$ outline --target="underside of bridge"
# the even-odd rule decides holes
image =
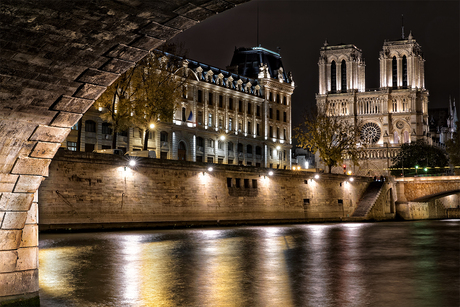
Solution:
[[[34,201],[34,196],[41,182],[48,173],[48,167],[58,148],[73,126],[93,103],[118,76],[140,61],[147,53],[188,28],[209,17],[234,7],[249,0],[155,0],[45,0],[41,1],[13,0],[1,0],[0,5],[0,286],[0,304],[27,299],[35,300],[38,295],[38,252],[37,205]]]

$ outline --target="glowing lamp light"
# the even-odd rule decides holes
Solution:
[[[277,148],[276,149],[279,151],[281,147],[279,145],[275,147]]]
[[[273,171],[269,171],[268,175],[271,176],[273,176]]]
[[[319,179],[320,178],[319,174],[317,174],[313,177],[316,179]]]
[[[155,127],[156,126],[152,123],[152,125],[151,123],[149,127],[151,128],[149,129],[154,129]]]
[[[209,167],[208,170],[210,172],[212,172],[213,171],[213,167]]]
[[[225,140],[225,136],[223,135],[221,135],[220,138],[221,141],[224,141]]]
[[[348,179],[350,180],[348,181],[353,182],[354,180],[354,178],[352,177]]]
[[[129,163],[130,166],[133,167],[136,165],[136,161],[134,160],[130,160]]]

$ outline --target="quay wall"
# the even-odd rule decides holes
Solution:
[[[166,226],[184,223],[204,224],[209,223],[270,223],[296,221],[339,221],[351,216],[359,199],[372,179],[365,177],[355,177],[353,182],[348,181],[349,176],[334,174],[321,174],[319,179],[314,178],[315,173],[287,170],[272,170],[274,174],[269,176],[269,169],[262,168],[142,158],[137,158],[137,166],[129,167],[127,157],[90,153],[71,152],[60,150],[51,163],[49,169],[49,177],[41,184],[38,195],[40,229],[74,228],[107,227],[111,225],[127,225],[135,223],[151,223]],[[373,213],[373,218],[386,219],[385,210],[380,210],[383,214]],[[213,167],[212,171],[207,170],[209,166]]]

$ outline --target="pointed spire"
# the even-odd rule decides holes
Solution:
[[[327,47],[329,44],[327,38],[326,39],[324,43],[324,47]]]
[[[414,39],[413,38],[412,31],[410,31],[408,38],[410,40]]]
[[[403,14],[401,15],[402,21],[402,28],[401,26],[402,30],[402,39],[405,39],[404,29],[404,25]]]

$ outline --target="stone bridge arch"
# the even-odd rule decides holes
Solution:
[[[33,204],[34,196],[44,177],[48,175],[48,166],[70,129],[118,76],[140,61],[149,51],[208,17],[232,8],[249,0],[188,0],[166,1],[128,0],[47,0],[43,1],[1,0],[0,5],[0,256],[0,303],[20,299],[36,298],[38,294],[38,251],[37,204]]]
[[[398,202],[414,202],[424,201],[428,199],[444,197],[450,195],[456,194],[460,192],[460,176],[437,176],[433,177],[409,177],[396,179],[398,195]]]

